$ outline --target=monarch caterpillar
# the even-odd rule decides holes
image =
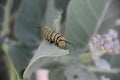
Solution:
[[[44,25],[42,25],[41,28],[41,30],[43,37],[51,43],[55,43],[55,45],[56,45],[60,48],[65,48],[66,47],[66,43],[68,43],[72,45],[71,43],[66,41],[63,35],[54,31],[53,31],[48,27]]]

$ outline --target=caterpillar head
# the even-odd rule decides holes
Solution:
[[[66,44],[66,42],[64,41],[59,41],[58,43],[58,47],[61,48],[65,48]]]

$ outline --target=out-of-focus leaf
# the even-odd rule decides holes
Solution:
[[[111,67],[110,63],[106,60],[101,58],[101,59],[94,61],[96,66],[97,67],[101,69],[103,69],[110,70],[111,68]]]
[[[19,6],[20,6],[22,0],[15,0],[12,5],[11,10],[12,11],[10,11],[12,15],[14,15],[16,11],[17,12],[19,10]]]
[[[4,8],[0,6],[0,25],[1,25],[2,21],[3,23],[4,13]],[[1,27],[2,26],[0,26],[0,27]]]
[[[0,48],[2,44],[2,40],[0,36]]]
[[[54,69],[49,72],[49,80],[66,80],[64,73],[64,67],[59,67],[55,69]]]
[[[27,68],[24,73],[24,78],[29,75],[36,69],[40,67],[38,64],[40,64],[41,66],[40,59],[43,57],[54,57],[52,58],[59,56],[61,56],[69,54],[68,50],[61,49],[56,46],[54,45],[56,44],[50,44],[48,41],[44,40],[40,45],[36,52],[35,53],[35,54],[31,60]]]
[[[61,24],[63,24],[65,22],[66,18],[67,7],[68,7],[70,0],[54,0],[54,4],[57,9],[59,10],[63,10],[63,11],[61,15],[62,16],[61,20]],[[61,25],[62,28],[65,26]],[[63,32],[65,31],[60,31]],[[64,29],[63,28],[63,30],[64,30]]]
[[[117,26],[115,25],[116,20],[119,19],[119,16],[120,16],[120,9],[119,8],[120,7],[120,0],[113,0],[110,8],[108,13],[109,15],[106,16],[107,17],[107,20],[106,21],[109,21],[109,23],[106,22],[106,26],[108,24],[108,25],[111,25],[115,27],[117,32],[118,32],[118,37],[120,42],[120,26]],[[114,56],[106,56],[110,58],[110,61],[109,61],[111,64],[112,67],[119,68],[120,67],[120,62],[119,63],[120,55],[114,55]],[[109,17],[109,16],[111,16]],[[116,27],[115,26],[116,26]],[[102,29],[101,30],[102,30]],[[118,80],[118,79],[117,79]]]
[[[9,54],[8,54],[12,61],[15,67],[20,74],[22,71],[23,70],[26,68],[32,56],[31,51],[31,49],[16,43],[13,44],[9,46],[9,52],[8,50]]]
[[[120,55],[115,55],[117,56],[113,56],[112,55],[111,60],[110,62],[113,68],[120,68],[120,64],[119,59],[120,61]],[[120,76],[120,72],[116,74],[112,74],[108,76],[112,79],[110,80],[119,80],[120,78],[119,74]]]
[[[70,0],[54,0],[54,4],[57,9],[64,9],[64,11],[67,7]]]
[[[66,65],[65,72],[65,76],[67,80],[98,80],[94,74],[90,72],[86,69],[84,68],[82,64],[78,63],[73,63],[71,64],[67,66]]]
[[[0,5],[5,5],[7,1],[8,0],[0,0]]]
[[[45,18],[43,22],[44,24],[46,24],[47,26],[55,27],[56,28],[56,27],[60,27],[60,26],[57,26],[60,23],[58,21],[56,25],[53,25],[53,24],[55,24],[56,22],[54,22],[58,17],[61,14],[61,11],[59,11],[55,8],[55,6],[54,6],[54,0],[48,0],[47,9],[46,10]],[[52,25],[52,26],[51,25]]]
[[[22,0],[20,7],[19,13],[17,19],[16,23],[15,24],[15,34],[19,41],[25,45],[27,45],[29,47],[33,47],[33,48],[37,46],[38,43],[37,43],[40,39],[41,35],[40,37],[40,24],[41,24],[45,13],[47,0],[33,0],[35,1],[31,0]]]
[[[50,58],[46,57],[42,57],[37,60],[37,61],[32,64],[33,65],[29,67],[28,70],[25,70],[23,77],[26,78],[30,76],[33,72],[40,68],[44,68],[44,64],[45,65],[49,63],[51,63],[55,61],[53,57],[48,57]]]
[[[108,28],[115,28],[116,24],[117,23],[115,23],[118,18],[119,20],[120,12],[120,8],[119,10],[120,5],[120,1],[118,0],[112,0],[112,1],[109,7],[105,16],[102,24],[99,30],[99,33],[104,33],[102,32],[106,33],[104,32],[108,31]]]
[[[3,80],[10,80],[10,77],[8,69],[6,60],[7,58],[5,54],[1,48],[1,45],[0,48],[0,79]]]
[[[111,2],[111,0],[106,1],[104,0],[71,0],[69,5],[68,8],[67,14],[66,27],[66,34],[67,40],[73,43],[76,47],[80,49],[84,49],[88,44],[88,42],[91,36],[98,31],[100,27],[109,6]]]
[[[117,32],[118,30],[118,35],[120,36],[120,27],[116,25],[116,20],[119,19],[120,13],[120,8],[119,10],[120,4],[120,0],[112,0],[112,2],[109,9],[108,8],[107,16],[106,14],[105,19],[103,23],[101,29],[100,27],[99,33],[100,33],[104,32],[108,30],[108,28],[112,28],[110,27],[116,28]],[[119,59],[120,61],[120,55],[112,55],[110,56],[109,54],[107,57],[106,55],[107,60],[108,58],[112,68],[120,68],[120,64]],[[110,80],[119,80],[120,79],[120,75],[119,77],[120,73],[115,73],[117,74],[108,74],[106,75],[112,79]],[[120,41],[120,37],[119,38]]]
[[[21,80],[20,76],[16,70],[13,64],[9,58],[7,57],[6,61],[8,69],[8,71],[10,76],[10,80]]]

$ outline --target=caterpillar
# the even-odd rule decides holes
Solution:
[[[42,25],[41,28],[41,30],[43,37],[51,43],[55,43],[55,45],[56,45],[60,48],[65,48],[66,47],[66,43],[68,43],[72,45],[71,43],[66,41],[63,35],[54,31],[53,31],[48,27],[44,25]]]

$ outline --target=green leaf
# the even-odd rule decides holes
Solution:
[[[5,5],[7,1],[8,0],[0,0],[0,5]]]
[[[45,17],[43,23],[46,24],[48,26],[57,28],[56,27],[61,27],[59,25],[53,25],[54,24],[56,23],[55,20],[58,18],[59,15],[61,14],[61,11],[60,11],[55,8],[55,6],[54,6],[54,0],[48,0],[47,8],[46,9]],[[59,23],[59,21],[57,23]],[[52,26],[51,25],[52,25]]]
[[[10,76],[9,78],[9,70],[7,64],[7,57],[4,52],[1,48],[1,45],[0,48],[0,71],[1,75],[0,73],[0,79],[3,80],[9,80]]]
[[[0,36],[0,48],[3,42],[2,38]]]
[[[52,58],[65,55],[69,54],[68,50],[61,49],[56,46],[54,45],[56,44],[51,44],[47,41],[45,40],[40,44],[39,48],[38,48],[30,62],[30,63],[26,69],[24,73],[24,79],[27,75],[28,76],[34,71],[39,68],[42,64],[41,63],[41,58],[50,57],[54,57]],[[47,63],[49,61],[48,59]]]
[[[109,30],[107,29],[110,28],[114,28],[118,31],[118,35],[120,35],[120,27],[116,25],[116,20],[118,20],[120,15],[120,8],[119,10],[120,5],[120,1],[118,0],[112,0],[112,2],[109,9],[108,10],[107,15],[105,17],[104,23],[103,24],[99,31],[101,33]],[[108,55],[107,58],[107,60],[108,58],[110,63],[113,69],[114,68],[120,68],[120,64],[119,59],[120,61],[120,55],[110,55],[112,56]],[[120,73],[115,73],[117,74],[107,74],[108,77],[112,79],[110,80],[119,80],[120,79],[120,75],[119,77]],[[119,40],[120,42],[120,38],[119,36]]]
[[[1,29],[2,26],[1,26],[3,22],[4,18],[4,7],[0,6],[0,31]]]
[[[62,9],[66,10],[66,9],[68,5],[70,0],[54,0],[54,4],[57,9]]]
[[[104,34],[102,33],[107,33],[109,28],[115,28],[117,26],[116,23],[116,22],[120,15],[120,8],[119,10],[120,5],[120,1],[118,0],[112,0],[112,1],[109,7],[105,16],[102,24],[99,30],[99,33]],[[119,31],[119,30],[118,29],[118,31]]]
[[[14,65],[18,72],[19,73],[21,73],[27,66],[32,56],[31,49],[21,45],[21,44],[14,43],[9,46],[8,54]]]
[[[111,0],[106,1],[104,0],[71,0],[69,5],[68,8],[67,15],[66,26],[66,30],[67,40],[71,42],[80,50],[80,49],[84,49],[88,44],[88,42],[93,34],[98,32],[99,28],[100,28],[105,15],[108,9],[111,2]]]
[[[19,12],[15,25],[15,34],[19,41],[25,45],[27,45],[29,47],[34,47],[32,48],[37,47],[35,46],[39,43],[37,43],[40,39],[41,35],[40,37],[40,24],[41,24],[45,13],[47,0],[33,0],[35,1],[31,0],[23,0],[21,3]]]
[[[67,80],[98,80],[94,74],[90,72],[86,69],[85,69],[83,65],[79,63],[73,63],[71,64],[67,66],[66,65],[65,72],[66,73],[64,73],[66,77]]]
[[[64,67],[60,67],[50,70],[49,75],[49,80],[66,80],[64,73]]]
[[[119,69],[120,68],[120,64],[119,59],[120,61],[120,55],[116,55],[111,57],[111,61],[110,62],[113,68],[118,68]],[[115,73],[117,74],[111,74],[107,75],[112,79],[110,80],[119,80],[120,79],[120,75],[119,77],[120,73]]]

